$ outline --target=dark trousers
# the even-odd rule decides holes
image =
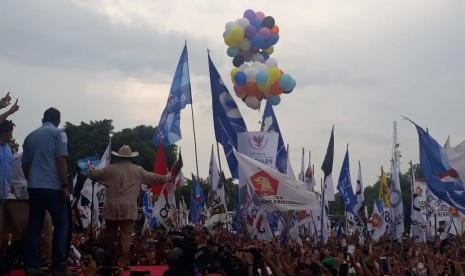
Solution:
[[[46,210],[49,212],[52,220],[53,229],[52,252],[52,262],[51,271],[62,271],[66,269],[68,252],[68,242],[69,228],[68,207],[69,201],[64,199],[60,190],[28,188],[29,198],[29,214],[28,227],[24,249],[24,260],[26,267],[40,268],[42,264],[39,247],[42,227],[44,220]]]

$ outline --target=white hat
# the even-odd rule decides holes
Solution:
[[[139,152],[135,151],[134,153],[131,149],[130,146],[126,145],[124,145],[119,149],[118,153],[114,151],[110,152],[114,155],[120,157],[126,158],[130,158],[135,157],[139,155]]]

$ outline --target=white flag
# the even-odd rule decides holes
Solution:
[[[174,212],[176,207],[175,204],[174,190],[175,190],[174,186],[172,182],[166,182],[163,187],[158,199],[153,208],[153,216],[156,217],[159,222],[169,231],[175,230],[176,228],[175,220],[173,218]]]
[[[212,145],[210,161],[209,168],[209,173],[208,184],[210,185],[211,189],[211,191],[215,191],[218,187],[218,184],[220,180],[219,172],[217,162],[214,154],[213,145]]]
[[[412,209],[413,207],[411,219],[412,223],[412,235],[417,238],[414,240],[417,242],[426,242],[426,232],[428,225],[427,221],[425,217],[422,213],[420,203],[423,199],[422,196],[424,192],[425,185],[419,182],[417,182],[413,174],[413,168],[411,177],[413,182],[412,199]]]
[[[391,161],[392,169],[392,182],[390,188],[389,194],[390,204],[390,233],[393,240],[401,241],[404,230],[404,215],[403,204],[400,184],[398,166],[397,162],[394,160]]]
[[[273,238],[273,234],[270,227],[269,223],[267,219],[266,213],[262,205],[258,210],[257,214],[255,218],[253,232],[252,237],[256,238],[258,240],[269,240]]]
[[[308,166],[305,172],[305,182],[307,185],[307,190],[312,192],[314,191],[314,187],[316,183],[314,175],[314,171],[312,167],[311,157],[311,153],[309,150],[309,161]]]
[[[250,188],[257,196],[264,208],[271,212],[277,210],[281,211],[296,210],[321,210],[315,193],[301,189],[304,183],[273,169],[262,163],[235,151],[234,152],[238,162],[238,166],[247,183]]]
[[[207,207],[208,209],[207,214],[207,218],[204,226],[207,227],[208,231],[213,235],[217,234],[221,230],[222,230],[224,225],[227,223],[228,217],[225,201],[224,185],[222,185],[213,192]]]
[[[81,195],[85,197],[90,201],[94,200],[93,201],[93,220],[92,224],[94,227],[98,227],[100,223],[99,224],[98,218],[100,213],[99,206],[99,199],[98,195],[101,194],[105,187],[104,185],[99,185],[97,182],[94,187],[94,192],[92,196],[92,180],[89,178],[87,178],[84,183],[81,191]],[[100,160],[100,163],[96,167],[96,169],[102,169],[110,164],[111,152],[111,142],[110,142]]]
[[[376,199],[374,201],[373,212],[371,217],[368,222],[372,223],[371,224],[372,232],[371,236],[374,241],[378,241],[381,236],[383,236],[386,230],[386,219],[384,216],[385,213],[383,209],[384,209],[383,204],[380,200]]]

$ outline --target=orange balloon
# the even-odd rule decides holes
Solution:
[[[262,99],[263,98],[263,94],[259,89],[256,83],[248,82],[247,82],[245,86],[245,91],[246,91],[248,96],[254,96],[258,98],[258,99]]]
[[[270,92],[269,93],[274,96],[275,96],[279,95],[283,93],[283,89],[279,87],[279,82],[277,81],[273,83],[270,88]]]
[[[278,34],[279,32],[279,27],[276,25],[275,25],[271,28],[270,32],[273,34]]]

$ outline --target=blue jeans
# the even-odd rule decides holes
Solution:
[[[26,267],[40,268],[42,264],[39,248],[42,227],[44,220],[46,210],[51,214],[53,229],[52,254],[52,262],[51,271],[62,271],[66,269],[68,252],[67,253],[69,224],[68,219],[68,204],[67,200],[63,199],[61,190],[31,188],[28,189],[29,197],[29,212],[28,227],[24,249],[24,260]]]

